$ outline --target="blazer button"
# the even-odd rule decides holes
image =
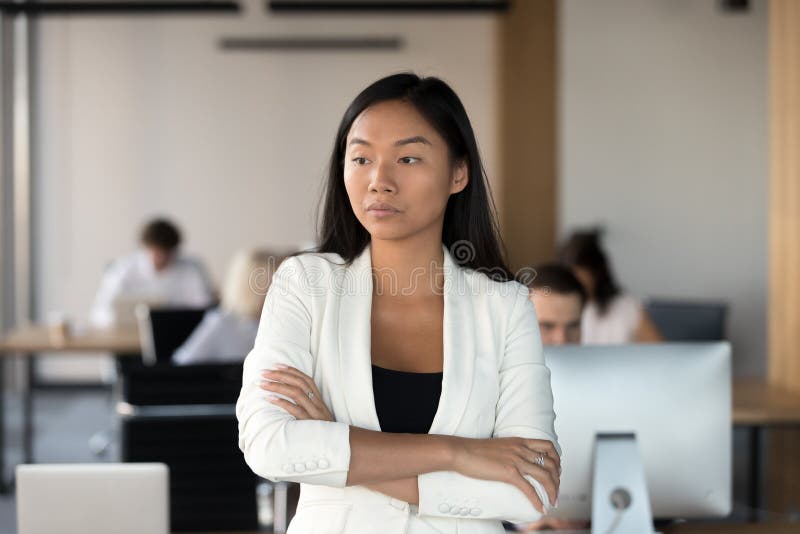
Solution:
[[[327,459],[323,458],[324,459],[320,459],[317,463],[319,468],[321,469],[325,469],[329,467],[329,463]]]
[[[408,503],[399,499],[391,498],[390,501],[390,505],[395,508],[400,510],[404,510],[408,507]]]
[[[441,513],[449,513],[451,509],[450,505],[449,505],[446,503],[441,503],[438,508]]]
[[[305,470],[306,469],[305,464],[301,463],[297,463],[295,464],[294,465],[294,471],[298,473],[303,473]]]
[[[294,468],[292,464],[285,464],[283,467],[284,472],[290,473],[294,472]]]
[[[307,461],[305,465],[308,470],[315,470],[317,467],[317,462],[313,461]]]
[[[481,509],[477,508],[473,508],[470,510],[470,514],[473,516],[478,516],[482,513]]]

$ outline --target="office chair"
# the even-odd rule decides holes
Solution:
[[[667,341],[717,341],[725,339],[725,325],[727,314],[728,304],[723,302],[706,302],[651,298],[645,303],[645,308],[654,323]]]
[[[150,365],[135,361],[119,361],[120,368],[122,400],[117,406],[120,426],[121,457],[124,462],[164,462],[170,470],[171,531],[232,530],[258,530],[257,490],[258,478],[246,464],[237,443],[237,422],[234,408],[241,388],[243,363],[208,364],[177,366],[160,362]]]

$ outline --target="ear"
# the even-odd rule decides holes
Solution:
[[[467,185],[469,181],[469,177],[467,161],[466,159],[461,159],[454,163],[452,174],[450,193],[453,194],[461,192]]]

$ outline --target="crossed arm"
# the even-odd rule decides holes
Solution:
[[[471,439],[452,436],[383,433],[354,427],[334,420],[309,374],[312,367],[307,345],[310,329],[309,304],[285,271],[285,261],[273,277],[255,347],[246,360],[242,392],[237,407],[240,441],[247,462],[256,473],[272,480],[289,480],[340,487],[358,484],[419,506],[419,515],[452,516],[446,501],[473,503],[471,516],[519,521],[536,521],[557,497],[561,455],[552,428],[553,416],[548,369],[544,366],[535,313],[527,295],[520,295],[511,316],[502,366],[499,370],[500,390],[493,439]],[[294,461],[314,466],[310,471],[291,469]],[[270,390],[275,398],[268,402],[265,398]],[[277,363],[288,367],[278,370]],[[306,395],[312,390],[313,400]]]

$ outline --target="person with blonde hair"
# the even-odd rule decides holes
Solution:
[[[243,360],[254,344],[264,300],[274,272],[285,257],[265,250],[245,250],[237,253],[231,260],[223,287],[219,307],[209,310],[201,322],[186,341],[173,353],[172,362],[179,365],[213,362],[230,362]]]

